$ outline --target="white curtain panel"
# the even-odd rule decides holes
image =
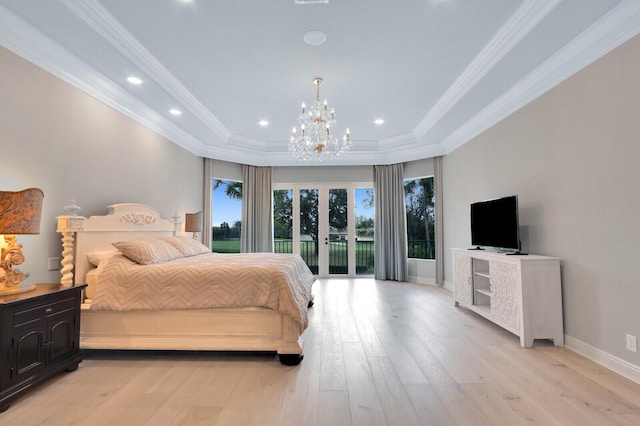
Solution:
[[[374,166],[375,216],[375,246],[374,250],[375,278],[381,280],[408,281],[408,275],[406,217],[403,164],[394,164],[392,165]]]
[[[245,253],[262,252],[273,252],[272,187],[272,168],[243,165],[242,208],[241,252]]]

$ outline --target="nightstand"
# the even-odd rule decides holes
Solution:
[[[63,287],[59,284],[37,284],[35,290],[19,294],[0,296],[0,412],[5,411],[16,398],[40,382],[61,371],[75,371],[82,359],[79,348],[80,308],[82,291],[86,285],[79,285],[72,287]]]

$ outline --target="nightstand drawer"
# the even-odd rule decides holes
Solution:
[[[36,323],[44,318],[66,311],[75,309],[78,303],[77,299],[72,297],[49,303],[39,305],[22,310],[16,311],[14,315],[14,328],[16,328]]]

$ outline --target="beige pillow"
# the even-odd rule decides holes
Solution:
[[[117,248],[123,255],[135,262],[142,265],[148,265],[161,263],[184,257],[173,245],[172,245],[160,238],[141,238],[131,240],[116,242],[112,245]]]
[[[114,250],[107,250],[103,251],[97,251],[88,253],[87,256],[88,262],[92,265],[97,267],[101,261],[105,258],[112,256],[114,253],[118,253],[118,251]]]
[[[163,237],[163,241],[164,240],[168,242],[176,248],[182,255],[186,257],[198,255],[211,252],[209,248],[198,241],[184,236],[177,236],[175,237]]]

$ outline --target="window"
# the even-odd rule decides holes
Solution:
[[[407,222],[408,258],[430,259],[435,259],[434,222],[435,217],[434,204],[434,194],[433,177],[426,177],[422,178],[410,179],[404,181]]]
[[[229,180],[213,179],[212,202],[212,251],[219,253],[240,253],[240,242],[242,210],[242,182]]]

